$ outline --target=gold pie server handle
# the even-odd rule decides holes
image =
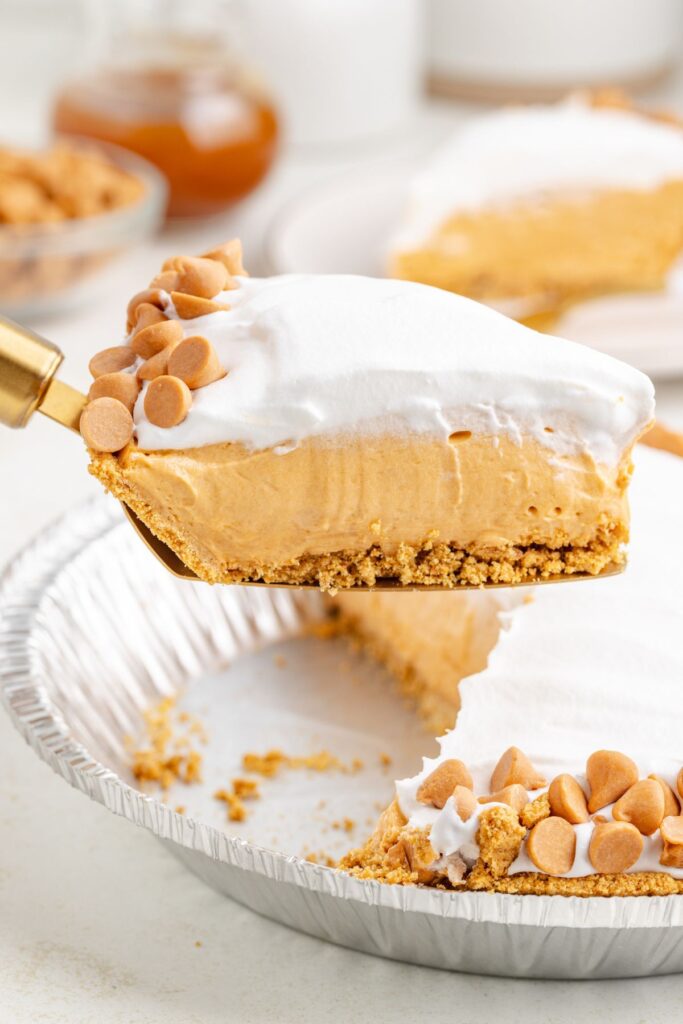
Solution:
[[[0,316],[0,423],[13,428],[25,427],[33,413],[37,410],[69,429],[78,432],[80,416],[87,400],[85,395],[54,377],[63,359],[62,353],[55,345],[26,328]]]

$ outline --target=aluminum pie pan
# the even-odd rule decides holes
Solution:
[[[517,977],[558,978],[634,977],[683,971],[683,901],[679,896],[590,898],[442,892],[425,888],[389,886],[362,880],[231,836],[208,821],[181,815],[159,800],[132,787],[115,767],[123,736],[144,706],[230,659],[247,658],[255,647],[294,634],[320,613],[319,598],[311,592],[218,587],[179,581],[162,571],[126,525],[117,504],[103,497],[80,506],[42,534],[9,565],[0,582],[0,693],[14,723],[36,753],[71,784],[113,812],[154,833],[188,867],[213,888],[265,916],[322,939],[368,953],[442,969]],[[126,631],[111,628],[124,620]]]

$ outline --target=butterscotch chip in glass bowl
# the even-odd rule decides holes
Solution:
[[[636,864],[642,853],[644,845],[644,838],[633,823],[615,821],[596,824],[589,845],[589,859],[596,872],[602,874],[617,874],[625,872]]]
[[[211,299],[207,299],[192,295],[176,291],[172,291],[171,296],[177,315],[182,319],[192,319],[212,313],[220,311],[226,311],[230,309],[230,305],[223,303],[218,303]]]
[[[443,808],[449,798],[453,793],[457,785],[472,790],[473,782],[470,772],[462,761],[458,759],[447,759],[439,764],[421,784],[417,791],[416,797],[418,801],[439,808]]]
[[[576,847],[576,833],[571,824],[563,817],[551,816],[538,822],[531,830],[526,842],[526,851],[533,864],[543,873],[553,876],[563,875],[570,871],[574,863]]]
[[[140,384],[136,376],[130,373],[120,372],[105,374],[95,379],[90,387],[87,398],[92,401],[98,398],[105,397],[113,398],[120,402],[132,413],[136,401],[140,390]]]
[[[483,804],[495,802],[505,804],[511,807],[519,814],[529,802],[529,796],[525,788],[520,783],[514,783],[490,794],[479,797],[479,803]]]
[[[80,417],[80,432],[88,447],[98,452],[113,453],[121,450],[133,439],[134,423],[130,412],[120,401],[111,397],[100,397],[87,404]]]
[[[636,764],[627,756],[617,751],[599,750],[590,755],[587,762],[586,773],[590,791],[588,806],[589,812],[593,813],[616,801],[633,785],[638,781],[639,774]]]
[[[192,404],[192,398],[190,390],[186,384],[177,377],[170,375],[163,375],[152,380],[147,389],[144,399],[144,411],[149,421],[155,425],[164,428],[169,428],[177,425],[185,419]]]
[[[587,822],[589,818],[586,796],[578,781],[571,775],[567,773],[559,774],[551,783],[548,792],[550,807],[553,815],[558,816],[573,825]]]
[[[527,755],[517,747],[512,746],[502,755],[493,771],[490,784],[492,791],[499,791],[511,785],[518,784],[529,790],[534,790],[546,786],[546,780],[541,774],[537,772]]]
[[[114,346],[102,350],[94,355],[89,362],[89,371],[94,378],[121,371],[133,365],[136,359],[136,355],[130,346]]]
[[[169,361],[169,374],[173,375],[185,382],[190,389],[197,389],[205,386],[225,376],[226,372],[221,365],[214,347],[208,339],[200,335],[196,335],[184,339],[174,350]]]
[[[161,322],[151,324],[135,332],[130,341],[131,347],[136,354],[144,359],[149,359],[167,347],[170,343],[182,341],[184,335],[183,328],[178,320],[165,320]]]
[[[664,817],[665,800],[662,788],[656,780],[650,779],[645,779],[637,782],[624,793],[615,804],[613,808],[613,818],[617,821],[625,821],[634,824],[643,835],[650,836],[659,828]]]

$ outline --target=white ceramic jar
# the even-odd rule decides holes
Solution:
[[[683,8],[680,0],[500,0],[429,0],[428,57],[431,87],[435,92],[486,99],[549,99],[575,87],[638,86],[653,83],[668,70],[682,50],[681,27]]]

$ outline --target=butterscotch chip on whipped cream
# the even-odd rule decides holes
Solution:
[[[171,342],[160,351],[140,365],[137,370],[137,377],[142,381],[151,381],[158,377],[168,374],[168,365],[172,353],[181,341],[177,340]]]
[[[207,299],[212,299],[224,289],[228,282],[229,275],[225,266],[220,261],[198,257],[179,257],[172,260],[172,265],[164,268],[178,272],[178,282],[175,291],[183,292]]]
[[[638,781],[638,768],[631,758],[617,751],[601,750],[590,755],[587,762],[586,775],[590,790],[588,809],[591,814],[618,800],[626,791]]]
[[[661,830],[663,845],[660,861],[661,865],[678,868],[683,868],[683,816],[677,815],[667,817],[662,821]]]
[[[589,818],[586,796],[576,779],[568,773],[562,773],[552,781],[548,791],[548,797],[553,815],[559,816],[574,825],[586,822]]]
[[[192,404],[192,398],[190,390],[186,384],[176,377],[168,374],[156,378],[150,382],[144,397],[144,408],[147,418],[157,426],[166,428],[178,425],[184,420]]]
[[[136,308],[134,314],[133,337],[151,325],[167,322],[167,318],[163,311],[157,306],[150,302],[141,302]],[[145,356],[140,351],[138,354]]]
[[[491,777],[491,789],[495,791],[501,790],[514,784],[518,784],[526,789],[533,790],[546,786],[546,779],[536,771],[529,758],[518,748],[512,746],[503,754],[495,768]]]
[[[647,778],[656,780],[662,788],[664,796],[664,813],[663,817],[676,816],[680,814],[681,810],[679,801],[670,785],[659,774],[650,774]]]
[[[115,372],[102,375],[96,378],[91,385],[88,394],[89,401],[103,397],[113,398],[122,403],[128,410],[132,414],[140,389],[139,381],[132,373]]]
[[[513,808],[519,815],[529,802],[528,794],[525,788],[519,783],[514,783],[487,795],[479,797],[479,804],[496,803],[500,803],[505,804]]]
[[[616,874],[625,872],[636,864],[643,851],[643,837],[634,824],[623,822],[608,822],[596,824],[589,846],[589,859],[596,872],[603,874]]]
[[[226,372],[220,364],[216,351],[208,339],[200,335],[195,335],[184,339],[173,352],[169,360],[169,373],[184,381],[189,388],[193,390],[204,387],[225,376]]]
[[[158,288],[171,294],[177,288],[179,281],[179,275],[177,270],[166,269],[168,270],[163,270],[152,279],[149,286],[151,288]]]
[[[536,867],[543,873],[554,876],[566,874],[573,866],[576,847],[576,834],[571,824],[562,817],[550,816],[537,823],[531,830],[527,839],[526,850],[529,857]]]
[[[473,785],[472,777],[464,763],[458,759],[449,759],[444,761],[426,778],[417,791],[416,798],[421,802],[441,809],[453,793],[456,786],[460,786],[471,790]]]
[[[612,813],[615,820],[629,822],[635,825],[644,836],[651,836],[660,826],[664,817],[665,802],[663,789],[657,780],[645,779],[637,782],[627,790],[614,805]]]
[[[146,288],[135,294],[129,301],[127,308],[127,330],[131,330],[135,326],[139,308],[142,305],[151,305],[157,307],[161,313],[164,307],[164,298],[162,290],[158,288]]]
[[[177,320],[163,320],[163,321],[151,324],[135,331],[131,339],[131,347],[136,354],[146,360],[156,355],[172,343],[182,341],[184,334],[182,326]]]
[[[230,275],[239,276],[249,276],[243,265],[243,255],[242,244],[239,239],[233,239],[208,252],[203,254],[203,258],[216,260],[222,263],[225,267]]]
[[[88,447],[94,451],[108,453],[121,451],[132,439],[134,430],[133,420],[130,412],[123,403],[112,397],[99,397],[89,403],[82,412],[79,426],[80,432]]]
[[[132,366],[137,358],[130,346],[114,346],[102,350],[92,357],[89,363],[90,374],[95,378],[120,371]]]
[[[462,821],[468,821],[477,809],[478,805],[477,799],[471,789],[463,785],[456,785],[452,793],[452,797],[457,814]]]
[[[193,319],[202,316],[221,311],[226,311],[230,309],[229,305],[225,303],[218,303],[211,299],[204,298],[194,295],[187,294],[173,290],[171,293],[171,299],[177,314],[182,319]]]

